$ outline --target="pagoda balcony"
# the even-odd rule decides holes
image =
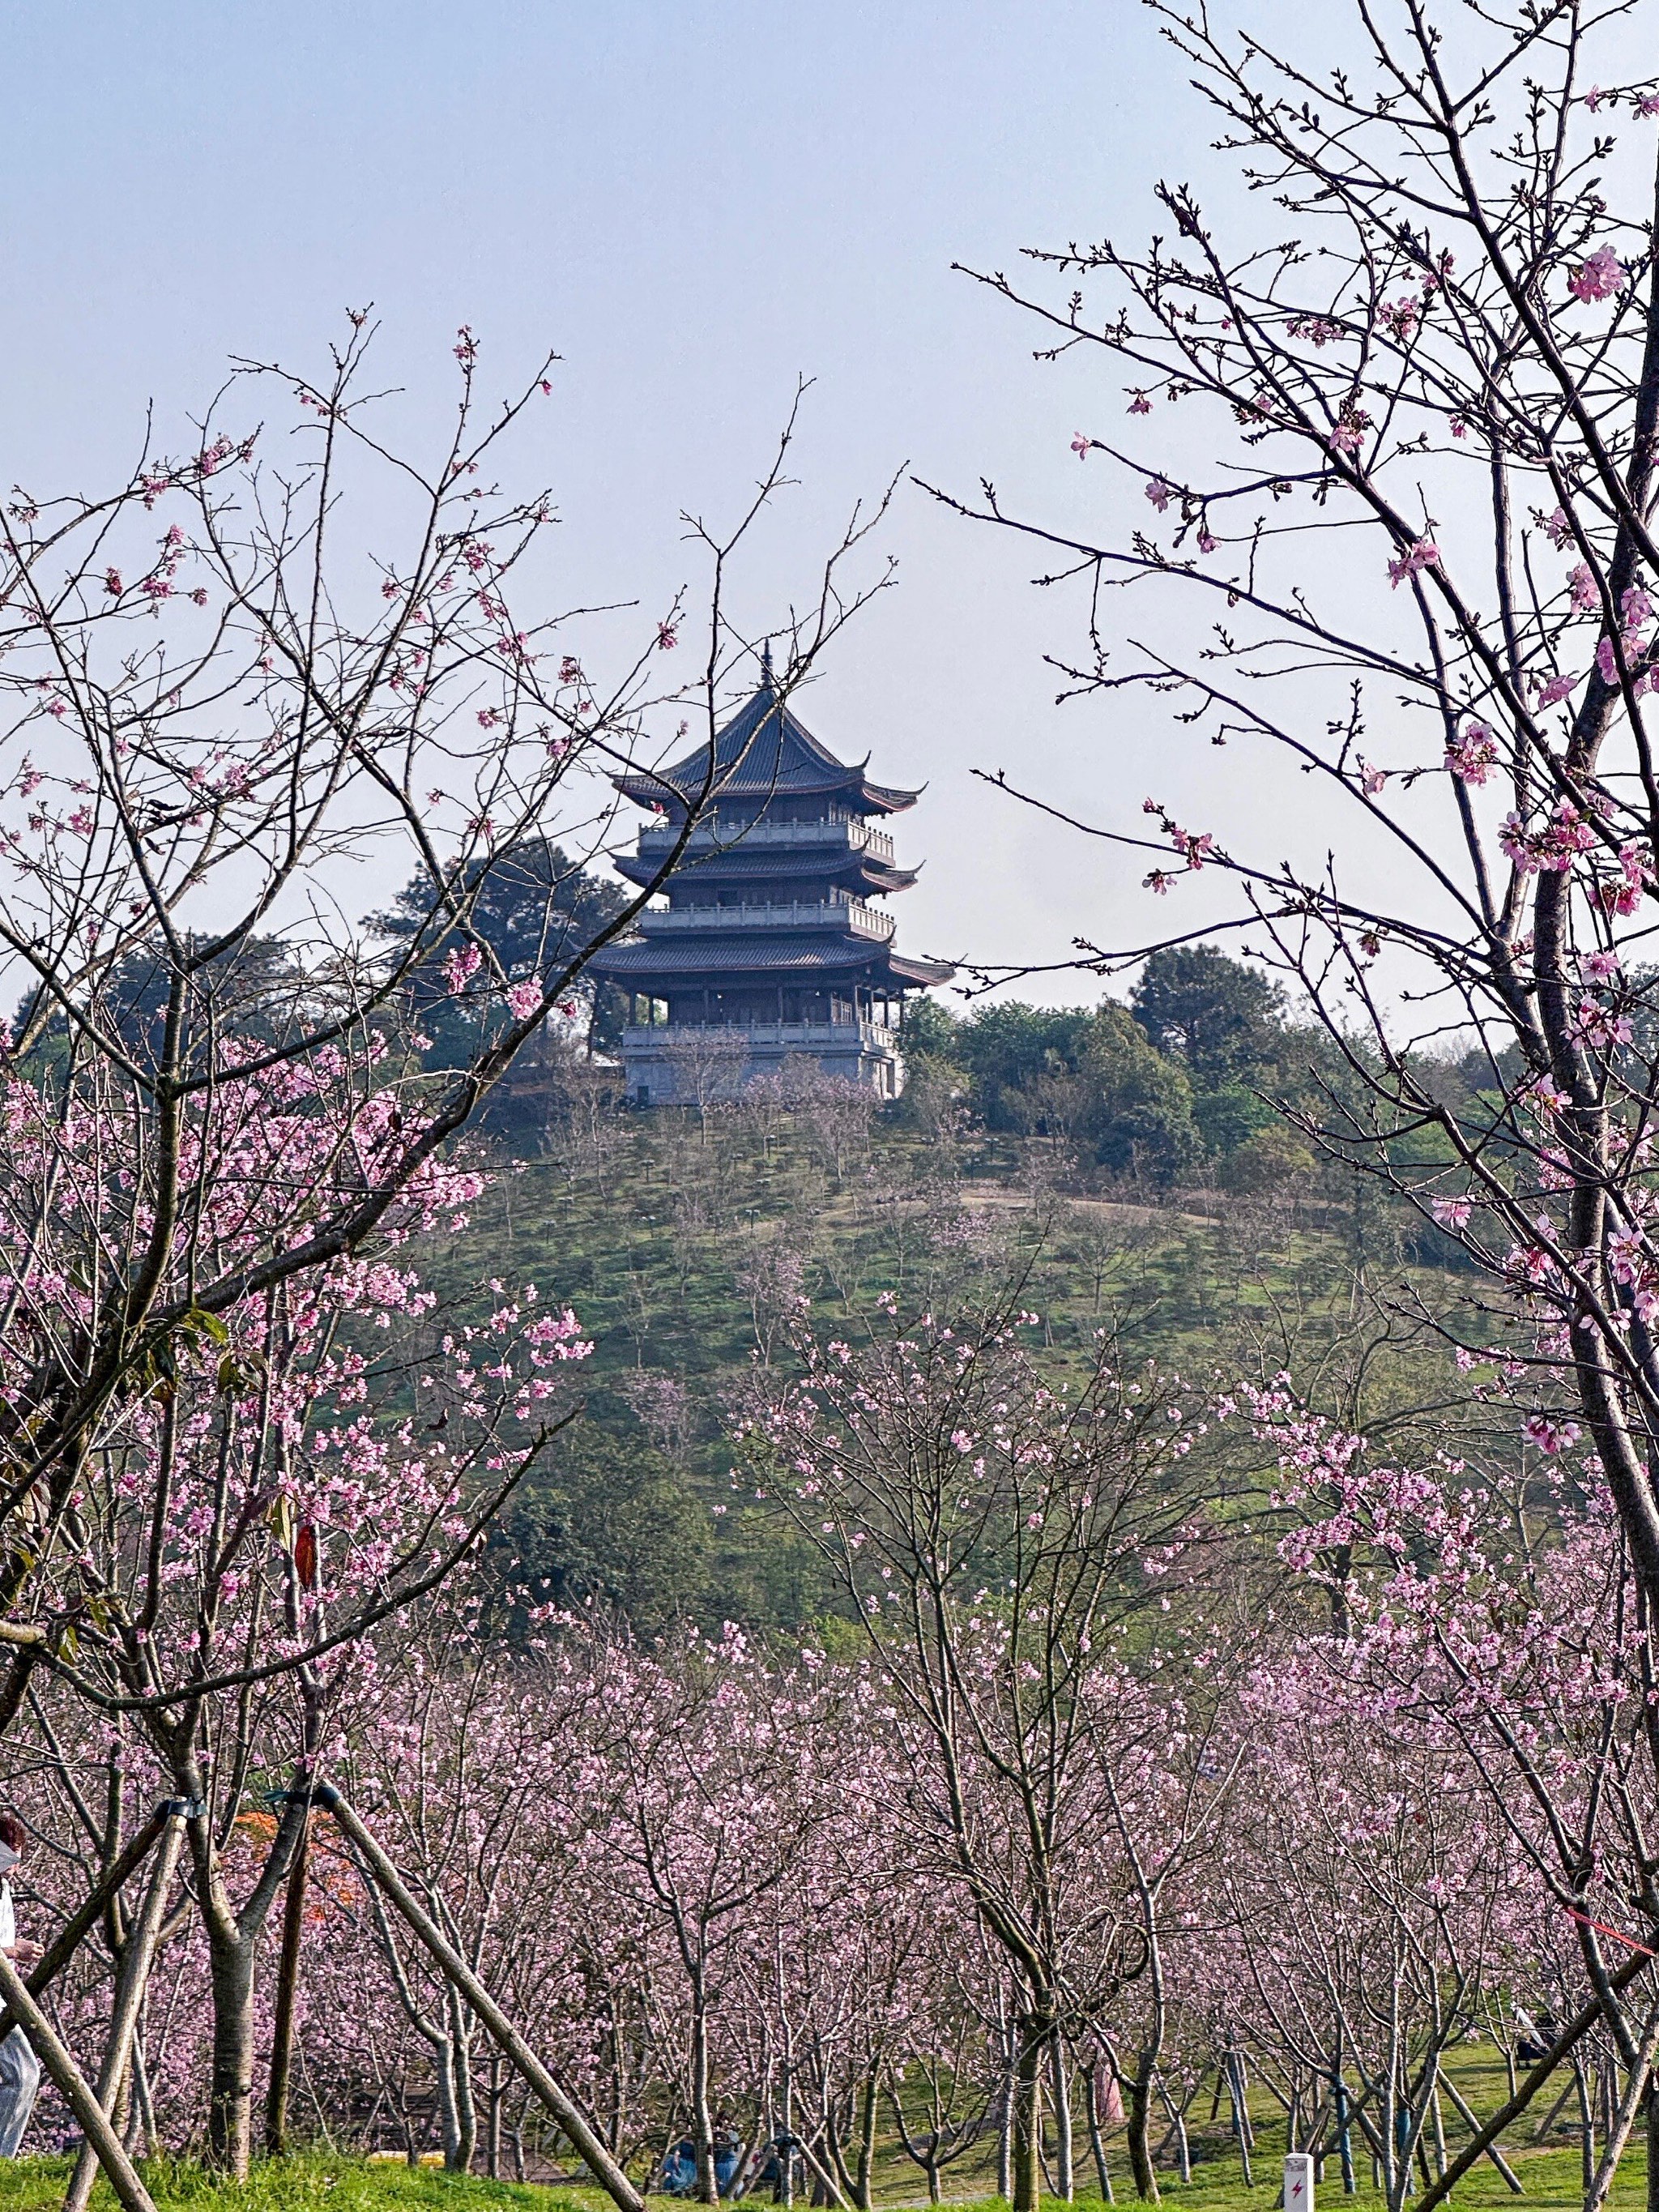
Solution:
[[[747,825],[707,820],[695,826],[684,848],[689,853],[706,854],[711,848],[747,849],[811,848],[866,853],[872,858],[891,865],[896,855],[893,837],[858,818],[842,820],[756,822]],[[671,851],[680,832],[665,823],[641,829],[638,850],[641,857]]]
[[[895,917],[860,901],[694,905],[645,910],[636,918],[642,934],[652,938],[685,932],[726,933],[732,931],[810,929],[885,942],[896,933]]]
[[[691,1047],[722,1035],[735,1037],[749,1048],[804,1053],[841,1050],[855,1044],[867,1050],[890,1054],[898,1050],[898,1029],[865,1018],[791,1022],[732,1018],[708,1024],[674,1023],[629,1026],[622,1033],[623,1052],[635,1054],[669,1050],[678,1045]]]

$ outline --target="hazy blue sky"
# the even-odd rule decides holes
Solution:
[[[755,619],[808,580],[808,558],[850,501],[902,463],[966,491],[985,473],[1017,501],[1079,514],[1117,495],[1067,450],[1079,422],[1122,410],[1121,394],[1030,361],[1033,331],[949,264],[1012,265],[1022,245],[1152,228],[1152,182],[1202,166],[1206,118],[1137,0],[396,0],[131,5],[15,0],[0,20],[5,91],[0,193],[5,213],[4,476],[46,490],[124,465],[149,397],[173,416],[202,401],[233,351],[313,359],[347,305],[374,300],[386,325],[381,368],[434,405],[447,392],[454,326],[472,324],[502,380],[550,343],[566,362],[538,436],[565,523],[561,552],[574,597],[663,596],[692,566],[675,523],[682,507],[728,512],[763,462],[799,373],[815,378],[796,461],[802,485],[765,544],[773,575],[751,575]],[[1121,706],[1057,708],[1041,655],[1075,640],[1074,610],[1026,587],[1029,559],[905,490],[888,533],[902,581],[846,641],[801,706],[809,725],[893,781],[928,783],[923,804],[898,825],[906,858],[927,858],[923,884],[901,902],[902,941],[918,951],[991,960],[1058,957],[1074,933],[1145,924],[1136,871],[1042,825],[971,781],[971,769],[1011,766],[1073,800],[1109,794],[1132,812],[1149,781],[1179,802],[1183,782]],[[1288,0],[1260,0],[1281,30],[1299,13]],[[1044,995],[1080,997],[1091,985],[1060,980]]]

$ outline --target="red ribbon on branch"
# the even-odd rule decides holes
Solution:
[[[1659,1952],[1638,1942],[1618,1930],[1589,1917],[1574,1908],[1569,1906],[1566,1910],[1570,1917],[1625,1946],[1632,1951],[1649,1957],[1659,1957]]]

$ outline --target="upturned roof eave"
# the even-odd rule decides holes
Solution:
[[[844,763],[808,730],[776,692],[769,676],[714,736],[711,745],[702,744],[678,760],[655,770],[626,769],[611,779],[620,793],[641,803],[693,805],[707,787],[710,799],[854,792],[866,812],[894,812],[913,805],[920,793],[873,783],[867,775],[869,756],[857,763]],[[767,738],[768,725],[775,725],[775,738]]]
[[[760,815],[773,799],[854,794],[858,811],[866,814],[894,814],[915,806],[925,786],[914,790],[877,785],[856,771],[829,778],[777,777],[749,780],[716,780],[704,793],[705,779],[700,775],[680,781],[669,771],[625,771],[610,778],[621,795],[643,805],[713,810],[726,803],[757,801]]]
[[[945,963],[911,959],[894,954],[885,943],[849,937],[811,943],[781,933],[775,937],[738,944],[729,938],[674,941],[639,939],[604,948],[589,963],[592,972],[645,988],[655,978],[666,988],[717,976],[731,979],[733,988],[781,975],[854,973],[866,976],[878,969],[890,979],[923,984],[947,981],[956,970]]]
[[[913,887],[921,870],[902,869],[854,850],[826,858],[811,854],[787,855],[729,850],[684,860],[663,887],[670,894],[693,872],[702,884],[783,883],[855,879],[871,891],[889,894]],[[651,860],[624,854],[612,856],[617,871],[628,880],[642,887],[654,881],[659,867]]]

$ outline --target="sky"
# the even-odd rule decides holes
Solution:
[[[88,485],[125,466],[152,399],[164,422],[204,405],[233,354],[316,362],[349,306],[375,304],[381,372],[436,419],[453,386],[454,330],[470,324],[504,391],[550,345],[562,356],[536,454],[561,514],[560,558],[572,599],[663,604],[697,569],[679,515],[732,516],[765,463],[799,377],[811,378],[789,492],[740,579],[741,611],[761,625],[810,590],[815,564],[851,509],[902,468],[967,495],[988,477],[1013,504],[1104,530],[1121,493],[1100,469],[1079,473],[1072,434],[1124,402],[1092,367],[1034,363],[1035,328],[951,264],[1014,269],[1022,247],[1152,229],[1154,180],[1205,172],[1206,118],[1139,0],[427,0],[126,4],[15,0],[1,18],[4,477],[43,490]],[[1056,962],[1077,935],[1133,937],[1151,927],[1138,866],[1025,812],[973,775],[1006,768],[1055,798],[1135,828],[1148,780],[1176,808],[1197,798],[1147,707],[1094,702],[1060,707],[1045,655],[1076,646],[1077,605],[1030,587],[1032,557],[1007,538],[950,516],[905,477],[880,537],[899,579],[841,640],[798,706],[809,728],[886,782],[927,787],[896,827],[902,860],[927,866],[898,908],[902,947],[972,963]],[[1097,994],[1091,977],[1059,975],[1023,990],[1061,1003]],[[1311,0],[1259,0],[1258,14],[1292,33]]]

